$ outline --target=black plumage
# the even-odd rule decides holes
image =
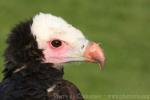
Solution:
[[[58,69],[54,68],[54,64],[50,63],[43,63],[42,58],[43,60],[43,57],[42,50],[38,48],[38,46],[36,40],[36,36],[35,38],[31,32],[31,31],[30,27],[32,23],[32,20],[28,20],[30,21],[23,22],[17,25],[16,26],[10,33],[7,41],[8,47],[7,47],[4,55],[5,57],[5,67],[3,73],[4,73],[4,77],[1,83],[0,84],[0,100],[83,100],[83,99],[80,92],[77,87],[70,82],[63,79],[63,66],[62,69]],[[49,92],[49,88],[51,89],[52,87],[52,91],[50,90]]]

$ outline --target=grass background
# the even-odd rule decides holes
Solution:
[[[0,0],[0,69],[2,72],[4,62],[2,55],[6,46],[5,41],[10,30],[13,26],[21,21],[25,20],[30,18],[39,12],[51,13],[55,15],[60,16],[78,28],[83,31],[87,38],[98,42],[102,42],[105,53],[107,58],[107,62],[104,71],[99,71],[98,65],[94,64],[86,63],[74,63],[65,65],[65,79],[69,80],[75,84],[79,87],[83,95],[86,96],[86,100],[135,100],[146,100],[150,99],[150,53],[149,55],[150,49],[150,0]],[[149,98],[141,97],[144,95],[149,95]],[[2,74],[0,74],[0,78],[2,79]],[[126,95],[125,97],[121,95]],[[136,95],[136,97],[133,96]]]

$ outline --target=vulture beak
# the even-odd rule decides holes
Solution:
[[[103,51],[103,50],[98,44],[94,42],[90,42],[86,48],[83,56],[86,58],[86,61],[91,62],[95,62],[99,64],[101,71],[103,69],[105,61],[105,57]]]

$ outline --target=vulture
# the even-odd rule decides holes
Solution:
[[[7,43],[7,47],[4,53],[5,61],[5,65],[3,72],[4,76],[0,84],[0,100],[84,100],[84,99],[79,90],[74,84],[64,79],[63,78],[64,71],[63,70],[63,64],[70,62],[83,62],[81,61],[87,62],[98,63],[101,69],[104,66],[105,58],[103,50],[99,44],[95,42],[89,40],[84,36],[82,32],[71,25],[61,18],[47,13],[39,13],[27,21],[20,22],[12,29],[8,35]]]

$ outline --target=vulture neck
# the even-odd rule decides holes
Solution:
[[[60,68],[62,69],[57,69],[53,67],[54,65],[55,64],[46,63],[42,63],[36,62],[38,63],[34,63],[30,64],[32,63],[23,66],[19,68],[15,69],[10,77],[4,77],[5,80],[7,78],[16,79],[16,77],[21,77],[21,79],[27,79],[31,81],[33,80],[37,80],[37,82],[41,81],[41,83],[43,79],[43,83],[53,84],[55,81],[62,80],[64,72],[63,71],[63,67]]]

